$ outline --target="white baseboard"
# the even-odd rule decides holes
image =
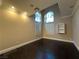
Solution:
[[[55,40],[65,42],[73,43],[79,52],[79,47],[74,41],[61,39],[55,38],[43,37],[44,38],[51,40]]]
[[[56,40],[66,42],[74,43],[72,42],[74,41],[70,40],[60,39],[56,38],[44,37],[42,38],[44,38],[52,40]]]
[[[23,46],[31,43],[41,39],[42,38],[37,38],[39,39],[36,39],[23,43],[20,44],[6,49],[0,51],[0,55],[8,52],[21,47]]]
[[[79,52],[79,47],[73,40],[73,43]]]
[[[31,43],[37,41],[41,39],[42,38],[37,38],[39,39],[35,39],[21,44],[8,48],[0,51],[0,55],[8,52],[14,50],[23,46]],[[55,38],[43,37],[44,38],[52,40],[56,40],[65,42],[69,42],[74,44],[78,50],[79,52],[79,47],[75,42],[70,40],[66,40]]]

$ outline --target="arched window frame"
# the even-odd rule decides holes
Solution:
[[[44,22],[47,23],[53,23],[54,21],[54,12],[52,11],[48,11],[44,16]]]
[[[40,9],[35,9],[35,11],[34,18],[35,22],[40,23],[42,20],[42,16],[40,11],[38,10]]]

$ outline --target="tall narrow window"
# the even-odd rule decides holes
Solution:
[[[54,12],[50,11],[46,13],[44,17],[44,19],[45,23],[49,23],[54,22]]]
[[[35,19],[35,31],[37,36],[41,36],[38,34],[41,34],[41,30],[42,20],[42,16],[40,11],[39,8],[35,8],[34,21]]]
[[[50,11],[48,11],[44,16],[44,27],[46,31],[46,34],[53,35],[55,31],[54,30],[54,22],[53,24],[54,20],[54,12]]]

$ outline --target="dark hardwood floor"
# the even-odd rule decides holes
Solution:
[[[22,47],[17,49],[17,50],[12,51],[7,54],[4,54],[0,56],[3,58],[0,58],[1,59],[79,59],[79,51],[77,51],[76,47],[71,43],[63,42],[54,40],[42,39],[38,41],[37,41]]]

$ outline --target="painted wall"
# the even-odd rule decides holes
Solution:
[[[20,13],[17,12],[19,11],[15,11],[18,9],[12,9],[11,6],[3,4],[3,6],[0,6],[0,50],[1,50],[14,46],[28,41],[32,40],[36,38],[35,35],[35,21],[34,23],[33,18],[28,16],[28,14],[24,14],[23,11]]]
[[[76,45],[78,45],[79,48],[79,0],[78,0],[74,10],[73,19],[73,39]]]
[[[55,19],[54,17],[54,23],[50,23],[46,24],[44,21],[43,32],[43,37],[56,38],[58,39],[71,40],[72,34],[72,17],[70,16],[66,16],[64,17],[60,15],[60,13],[57,3],[56,5],[49,7],[43,11],[41,12],[43,12],[43,16],[49,11],[50,11],[54,12],[55,16],[54,14]],[[64,34],[58,34],[58,30],[57,26],[59,23],[63,23],[66,24],[66,33]]]

